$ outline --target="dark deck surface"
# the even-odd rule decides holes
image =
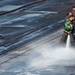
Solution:
[[[75,52],[72,48],[72,52],[71,50],[69,50],[65,52],[64,50],[60,51],[61,50],[58,45],[60,38],[62,34],[64,21],[65,20],[65,16],[74,4],[75,2],[74,0],[69,1],[67,0],[47,0],[43,2],[37,4],[31,5],[20,10],[10,13],[0,16],[0,35],[4,36],[4,38],[2,39],[0,39],[0,75],[69,75],[69,74],[74,72],[75,70],[74,61],[75,63],[75,57],[74,52]],[[35,0],[0,0],[0,11],[1,13],[9,11],[13,9],[21,6],[30,2],[37,1]],[[57,46],[57,49],[55,49],[56,47],[54,46]]]

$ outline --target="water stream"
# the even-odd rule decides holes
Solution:
[[[66,49],[69,49],[70,45],[70,35],[68,35],[67,38],[66,45]]]

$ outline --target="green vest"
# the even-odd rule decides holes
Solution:
[[[73,25],[71,23],[70,26],[69,24],[70,28],[68,28],[68,24],[66,23],[65,22],[64,29],[67,31],[72,31],[73,27]]]

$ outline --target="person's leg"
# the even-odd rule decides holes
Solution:
[[[60,40],[61,45],[63,43],[65,43],[66,39],[68,34],[64,32],[62,35],[61,39]]]
[[[75,41],[73,35],[74,34],[70,34],[71,40],[71,42],[74,42]]]
[[[73,36],[74,32],[74,25],[71,33],[72,33]]]

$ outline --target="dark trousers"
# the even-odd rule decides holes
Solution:
[[[64,44],[66,41],[68,34],[64,32],[62,35],[61,40],[60,38],[60,43]],[[72,33],[70,34],[71,42],[74,42],[74,38]]]
[[[73,25],[72,34],[73,35],[75,29]]]

